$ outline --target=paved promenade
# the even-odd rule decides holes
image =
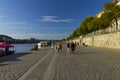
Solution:
[[[120,80],[120,50],[116,49],[101,48],[91,47],[78,47],[76,50],[75,54],[70,54],[66,52],[66,48],[64,47],[63,46],[63,51],[60,55],[49,47],[45,48],[38,51],[34,51],[20,54],[17,54],[9,56],[4,57],[0,57],[0,80]]]

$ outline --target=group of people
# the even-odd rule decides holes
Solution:
[[[60,54],[61,52],[62,54],[62,49],[63,47],[61,46],[65,45],[61,42],[55,42],[51,44],[51,48],[52,48]],[[76,43],[74,42],[66,42],[66,45],[67,53],[75,53]]]
[[[76,43],[74,42],[66,42],[67,52],[69,53],[73,52],[71,53],[75,53]]]
[[[62,51],[62,43],[60,42],[54,42],[56,43],[52,43],[51,47],[55,49],[54,50],[58,52],[60,54]]]

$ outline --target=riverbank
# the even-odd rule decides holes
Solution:
[[[14,80],[18,79],[21,75],[31,67],[38,61],[44,57],[50,50],[50,48],[45,48],[47,49],[43,49],[38,51],[31,51],[18,54],[9,55],[9,56],[0,57],[0,80]]]
[[[120,50],[116,49],[112,49],[96,47],[77,47],[75,53],[67,53],[67,51],[64,44],[63,48],[62,53],[59,54],[51,48],[50,47],[46,47],[46,48],[34,51],[30,51],[26,53],[16,54],[0,58],[0,80],[119,80],[120,78],[120,55]]]

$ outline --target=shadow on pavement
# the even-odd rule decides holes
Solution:
[[[16,54],[6,56],[0,57],[0,66],[10,65],[10,63],[8,62],[15,61],[21,61],[19,58],[19,57],[31,54],[30,52],[25,52],[23,53],[14,53]]]
[[[83,55],[92,54],[96,54],[98,52],[75,52],[71,53],[73,52],[69,53],[64,53],[66,52],[62,53],[64,52],[60,53],[56,53],[59,55],[64,55],[62,56],[71,55]]]
[[[96,52],[76,52],[72,54],[76,54],[83,55],[85,54],[89,54],[98,53]]]

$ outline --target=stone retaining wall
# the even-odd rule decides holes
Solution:
[[[83,36],[84,37],[80,36],[80,37],[73,40],[74,42],[78,42],[80,45],[84,45],[82,44],[84,43],[89,46],[103,47],[114,48],[120,48],[120,18],[117,18],[117,20],[118,26],[115,21],[115,20],[112,21],[112,25],[109,27],[105,29],[92,32],[93,33],[89,33]]]
[[[103,47],[114,48],[120,48],[120,31],[116,31],[118,32],[115,32],[107,34],[95,35],[87,37],[78,38],[73,40],[73,41],[80,42],[78,43],[82,45],[84,43],[89,46]]]

